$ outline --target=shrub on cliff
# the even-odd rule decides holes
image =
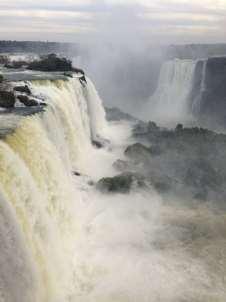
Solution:
[[[56,57],[58,56],[55,54],[49,54],[38,61],[34,61],[28,64],[28,69],[32,70],[45,71],[53,72],[54,71],[73,71],[72,62],[69,60],[65,58]]]

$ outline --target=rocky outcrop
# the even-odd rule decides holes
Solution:
[[[0,63],[1,65],[5,65],[9,63],[8,57],[5,55],[0,55]]]
[[[37,101],[33,99],[26,95],[17,95],[17,99],[26,106],[30,107],[31,106],[37,106],[40,104]]]
[[[10,83],[4,81],[3,77],[2,76],[0,83],[0,107],[5,108],[10,108],[14,107],[16,100],[12,87],[10,84]]]
[[[144,177],[138,174],[134,173],[123,173],[116,176],[103,178],[102,179],[98,181],[97,186],[98,189],[103,192],[116,193],[129,193],[132,188],[133,185],[137,187],[141,187],[145,186]]]
[[[64,72],[73,71],[72,63],[71,61],[66,59],[67,58],[61,58],[59,57],[55,54],[49,54],[49,55],[42,57],[41,60],[37,61],[32,61],[34,62],[29,63],[27,68],[31,70],[35,70],[39,71],[50,72],[62,71]]]
[[[1,86],[0,89],[0,107],[7,108],[9,108],[14,107],[16,100],[14,93],[12,91],[2,90],[1,91]]]
[[[28,94],[29,95],[31,95],[31,91],[29,87],[26,85],[22,86],[16,86],[14,87],[14,91],[15,91]]]
[[[192,113],[196,116],[198,120],[203,121],[210,121],[211,123],[218,124],[225,127],[226,125],[226,63],[226,57],[213,57],[206,60],[202,60],[197,62],[193,82],[193,87],[189,97],[191,102]]]
[[[37,100],[35,98],[32,94],[30,88],[26,85],[15,86],[13,87],[12,83],[2,80],[2,82],[0,82],[0,107],[5,108],[12,108],[14,107],[17,100],[21,102],[24,106],[28,107],[39,106],[43,106],[43,107],[47,105],[45,102]]]
[[[226,199],[226,191],[224,181],[226,178],[226,135],[222,134],[218,134],[209,130],[197,127],[189,128],[185,128],[182,124],[178,124],[174,130],[165,129],[151,123],[147,123],[144,131],[137,132],[138,126],[135,127],[134,136],[137,142],[127,147],[125,153],[127,160],[121,161],[119,160],[115,162],[114,167],[122,173],[137,173],[143,176],[146,184],[149,184],[162,194],[172,194],[178,198],[182,198],[191,200],[194,198],[204,201],[213,200],[223,205]]]
[[[203,115],[213,116],[222,120],[226,122],[226,64],[226,57],[222,58],[212,58],[208,59],[206,68],[205,85],[205,89],[203,93],[202,98],[200,112]]]

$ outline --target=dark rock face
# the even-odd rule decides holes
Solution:
[[[92,144],[97,148],[99,149],[103,148],[103,144],[99,141],[95,140],[92,140]]]
[[[211,58],[207,60],[206,74],[205,85],[206,89],[202,98],[202,102],[203,106],[201,108],[201,113],[210,115],[214,114],[218,117],[225,119],[226,117],[226,61],[226,57],[224,58]]]
[[[83,74],[81,75],[85,76],[85,73],[82,69],[73,67],[72,70],[73,72]]]
[[[138,174],[132,173],[123,173],[116,176],[103,178],[97,182],[97,187],[100,191],[114,193],[129,193],[131,189],[133,184],[135,184],[139,187],[141,187],[145,185],[143,177]]]
[[[0,64],[3,65],[10,63],[9,62],[8,57],[4,55],[0,55]]]
[[[2,81],[2,83],[0,83],[0,107],[5,108],[14,108],[16,101],[17,100],[18,100],[27,107],[37,106],[41,106],[43,107],[47,105],[46,103],[42,101],[36,100],[32,96],[31,91],[27,85],[22,86],[17,86],[13,87],[12,82]],[[19,94],[19,93],[23,93],[24,94]]]
[[[23,86],[18,86],[14,87],[14,91],[25,93],[29,95],[31,95],[31,91],[27,85]]]
[[[17,97],[21,103],[22,103],[26,106],[30,107],[31,106],[38,106],[39,104],[37,101],[31,98],[30,98],[26,95],[18,95]]]
[[[1,87],[0,90],[0,107],[7,108],[9,108],[14,107],[16,100],[13,92],[11,91],[9,91],[1,90]]]
[[[220,125],[226,126],[226,61],[226,57],[214,57],[209,59],[206,61],[200,61],[197,63],[193,85],[193,88],[190,97],[192,104],[193,114],[202,120],[208,119]]]
[[[73,175],[76,176],[81,176],[81,173],[76,171],[73,171]]]

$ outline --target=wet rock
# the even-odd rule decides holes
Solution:
[[[14,107],[16,100],[14,93],[11,91],[9,91],[1,90],[1,87],[0,90],[0,107],[6,108],[10,108]]]
[[[80,73],[81,74],[84,76],[85,76],[85,73],[82,69],[73,67],[72,70],[74,72],[78,74]]]
[[[30,106],[38,106],[39,104],[37,101],[31,98],[30,98],[26,95],[18,95],[17,97],[20,102],[24,104],[24,105],[29,107]]]
[[[81,173],[77,172],[78,171],[73,171],[73,175],[76,176],[81,176]]]
[[[4,79],[3,75],[0,74],[0,83],[2,83]]]
[[[103,148],[103,144],[99,141],[95,140],[92,140],[92,144],[97,148],[99,149]]]
[[[145,186],[144,177],[138,174],[132,173],[127,172],[129,173],[123,173],[113,177],[109,177],[103,178],[102,179],[98,181],[97,186],[98,189],[103,192],[118,193],[129,193],[131,189],[133,184],[137,186],[137,187],[141,187]]]
[[[73,78],[73,73],[69,72],[64,72],[63,75],[67,77]]]
[[[83,76],[79,77],[79,80],[83,87],[84,86],[85,87],[87,83],[87,81],[85,75],[81,75]]]
[[[41,106],[46,107],[47,105],[48,104],[42,101],[40,101],[39,104]]]
[[[24,86],[16,86],[14,87],[14,91],[25,93],[29,95],[31,95],[31,91],[29,87],[26,85]]]
[[[0,64],[3,65],[10,63],[9,62],[9,61],[8,57],[4,55],[0,55]]]

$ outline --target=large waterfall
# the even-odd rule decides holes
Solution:
[[[0,189],[1,193],[0,212],[0,267],[0,302],[8,302],[71,301],[75,286],[74,253],[76,237],[79,233],[76,205],[81,201],[80,193],[73,184],[72,171],[87,173],[89,161],[87,157],[95,157],[95,151],[91,144],[92,139],[99,139],[105,135],[107,127],[104,110],[95,88],[89,79],[86,88],[82,87],[78,79],[74,78],[69,80],[56,80],[52,81],[42,80],[28,83],[34,95],[45,99],[49,103],[46,112],[22,119],[13,134],[7,136],[4,141],[0,141]]]
[[[48,103],[45,111],[34,115],[15,119],[16,129],[0,141],[0,302],[156,302],[225,301],[225,275],[226,271],[225,250],[225,218],[225,212],[212,211],[204,201],[196,205],[189,200],[189,206],[183,199],[178,201],[169,194],[169,203],[150,185],[138,188],[135,183],[129,194],[122,194],[118,192],[114,194],[98,191],[95,185],[96,181],[103,177],[118,174],[113,163],[127,164],[124,149],[136,139],[131,136],[131,125],[129,121],[106,122],[104,108],[92,82],[87,77],[87,84],[82,86],[78,78],[70,78],[66,80],[34,80],[26,83],[34,96]],[[169,62],[163,67],[167,73],[165,79],[163,71],[160,80],[166,94],[170,91],[172,97],[178,87],[184,106],[189,89],[188,84],[192,77],[194,64],[190,62]],[[166,164],[155,154],[156,161],[160,159],[160,169]],[[104,147],[99,149],[95,145],[95,141],[102,143]],[[145,169],[139,159],[136,166]],[[205,88],[205,82],[200,86]],[[183,76],[182,71],[188,72]]]
[[[189,97],[193,87],[193,81],[195,74],[196,66],[197,62],[193,60],[183,60],[175,59],[170,61],[166,61],[162,66],[159,78],[158,86],[155,92],[151,97],[147,106],[144,111],[145,118],[159,121],[161,123],[162,121],[167,122],[175,122],[184,121],[188,119],[191,114],[190,106],[191,106]]]

